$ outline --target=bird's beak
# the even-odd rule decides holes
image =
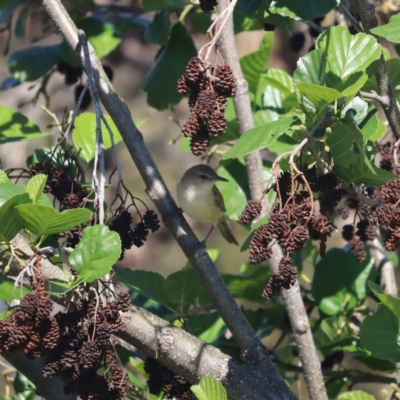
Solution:
[[[225,182],[229,182],[229,180],[220,176],[216,175],[218,176],[214,179],[217,181]]]

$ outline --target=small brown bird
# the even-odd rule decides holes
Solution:
[[[177,185],[177,195],[179,204],[183,211],[192,218],[198,221],[208,223],[212,223],[213,225],[205,240],[206,241],[215,226],[217,226],[226,240],[236,245],[240,245],[233,234],[229,219],[225,214],[226,210],[223,198],[219,190],[215,185],[216,181],[228,182],[228,180],[219,176],[209,165],[197,165],[187,170]]]

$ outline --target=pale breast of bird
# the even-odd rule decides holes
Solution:
[[[223,212],[215,205],[213,193],[211,189],[214,184],[215,183],[209,182],[210,187],[207,191],[204,186],[207,183],[203,183],[203,187],[201,188],[194,186],[184,189],[179,183],[177,188],[179,201],[179,204],[183,211],[192,218],[199,221],[209,223],[213,223],[217,222],[218,218]]]

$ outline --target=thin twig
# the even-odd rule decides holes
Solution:
[[[96,113],[96,147],[94,164],[93,175],[93,179],[95,192],[98,197],[99,224],[104,224],[104,207],[105,185],[106,181],[105,174],[105,163],[104,146],[101,127],[101,120],[102,114],[98,92],[94,77],[93,70],[89,54],[88,42],[85,34],[83,30],[79,30],[78,32],[84,55],[85,60],[86,70],[94,101]],[[98,183],[97,176],[97,164],[98,160],[100,165],[100,183]]]
[[[351,22],[354,28],[357,32],[363,32],[363,30],[359,23],[358,22],[353,16],[347,8],[342,2],[338,7],[337,7],[342,14]]]
[[[386,95],[385,97],[383,96],[378,95],[375,91],[371,90],[371,92],[369,92],[359,91],[359,96],[362,97],[369,99],[374,100],[380,103],[382,106],[387,107],[390,105],[390,101],[388,97]]]

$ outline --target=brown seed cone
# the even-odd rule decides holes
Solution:
[[[213,116],[214,112],[218,110],[218,106],[217,99],[215,92],[208,90],[203,90],[199,92],[196,103],[192,111],[200,118],[206,121]]]
[[[359,237],[355,236],[354,236],[349,243],[350,247],[350,251],[353,253],[356,258],[360,263],[364,261],[366,259],[367,255],[363,244]]]
[[[262,204],[260,201],[256,200],[250,200],[246,205],[246,206],[239,218],[239,221],[244,224],[248,224],[261,215],[262,208]]]
[[[301,225],[297,225],[293,230],[290,225],[286,227],[283,234],[281,239],[279,241],[283,248],[285,248],[288,253],[291,253],[302,248],[309,237],[309,233],[307,229]]]
[[[215,90],[220,94],[226,97],[233,97],[237,90],[237,81],[232,70],[229,66],[225,65],[217,67],[215,76],[220,79],[216,81],[214,85]]]
[[[210,137],[214,138],[218,137],[224,133],[226,129],[227,122],[224,116],[224,113],[220,111],[215,111],[208,120],[207,123],[207,129]]]
[[[193,155],[198,156],[199,156],[204,153],[207,149],[210,140],[209,137],[201,135],[197,135],[193,137],[192,136],[190,144],[191,150]]]
[[[249,248],[250,255],[249,262],[252,264],[257,264],[262,262],[271,257],[273,251],[268,247],[273,237],[270,230],[269,225],[266,224],[259,227],[256,231],[250,243]]]
[[[197,84],[201,79],[203,75],[202,66],[202,62],[199,57],[193,57],[189,62],[187,65],[186,70],[185,77],[187,85],[188,84]]]
[[[381,188],[381,196],[383,200],[385,203],[389,203],[396,204],[396,203],[400,197],[400,179],[393,179],[384,184]]]
[[[313,217],[311,221],[311,224],[313,228],[314,229],[318,232],[323,235],[327,235],[331,233],[333,230],[333,226],[331,222],[325,215],[320,214],[318,215]]]
[[[182,132],[185,137],[192,137],[196,135],[197,135],[200,130],[200,124],[198,120],[198,118],[196,114],[192,113],[189,117],[185,124],[184,124],[182,128]]]
[[[177,92],[181,95],[186,95],[188,92],[188,87],[186,81],[185,75],[184,75],[180,77],[177,82]]]
[[[51,317],[50,317],[47,324],[46,331],[42,337],[42,339],[43,347],[48,350],[52,350],[56,348],[59,342],[61,336],[61,332],[60,327],[55,318]]]

